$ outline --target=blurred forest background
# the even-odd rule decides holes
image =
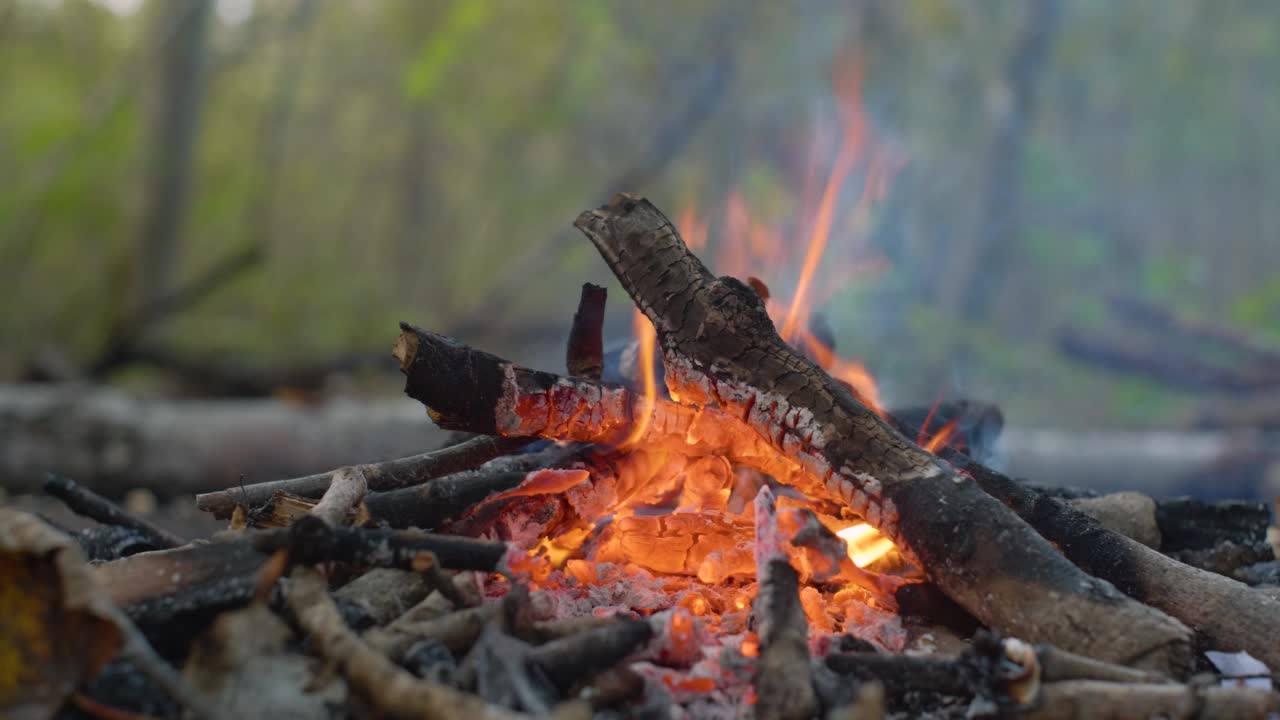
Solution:
[[[559,369],[579,282],[611,283],[609,336],[622,341],[630,332],[630,306],[591,246],[570,227],[577,214],[623,189],[643,193],[672,215],[706,222],[713,271],[734,236],[764,226],[797,251],[753,271],[784,296],[794,287],[818,192],[842,141],[859,132],[860,160],[840,192],[819,304],[843,355],[866,363],[892,406],[965,396],[999,404],[1010,427],[1093,430],[1280,429],[1280,98],[1271,85],[1280,69],[1280,4],[1263,0],[843,0],[606,2],[585,0],[0,0],[0,381],[88,378],[147,395],[261,395],[349,369],[354,393],[399,393],[388,350],[402,318],[536,367]],[[1264,487],[1251,472],[1245,495]]]

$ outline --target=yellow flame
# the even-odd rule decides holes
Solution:
[[[895,547],[893,542],[883,536],[874,528],[867,524],[863,523],[854,525],[837,532],[837,536],[845,540],[847,544],[849,557],[856,567],[862,568],[882,557]]]
[[[854,61],[837,65],[837,89],[847,103],[842,114],[841,141],[818,206],[799,280],[780,334],[788,342],[794,339],[802,315],[809,306],[809,289],[829,240],[837,203],[841,190],[862,152],[865,138],[865,122],[859,106],[861,79],[860,64]],[[864,199],[869,195],[868,188],[864,187]]]
[[[643,438],[650,424],[653,411],[656,404],[656,380],[654,370],[656,332],[652,324],[644,314],[637,309],[634,316],[634,331],[639,344],[638,360],[643,379],[644,390],[641,416],[626,439],[620,445],[629,446]]]

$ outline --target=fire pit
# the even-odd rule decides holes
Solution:
[[[1000,416],[988,407],[962,404],[896,414],[880,407],[874,386],[856,364],[838,363],[830,342],[801,324],[803,303],[772,307],[764,283],[712,275],[658,208],[627,193],[577,220],[641,311],[638,342],[619,369],[602,351],[603,288],[585,286],[570,338],[566,376],[533,370],[404,323],[395,348],[410,396],[422,402],[437,425],[473,436],[440,452],[200,496],[198,506],[232,522],[221,541],[136,555],[93,567],[94,580],[160,650],[186,659],[186,678],[218,703],[242,709],[253,657],[271,656],[271,668],[297,668],[305,653],[322,659],[327,669],[297,669],[311,703],[325,687],[337,712],[371,712],[402,717],[513,717],[520,713],[566,717],[880,717],[884,712],[1059,717],[1162,715],[1173,717],[1263,717],[1277,706],[1265,675],[1280,665],[1280,599],[1226,575],[1266,558],[1267,509],[1069,497],[1015,481],[982,465],[965,452]],[[1205,566],[1224,540],[1242,549],[1220,575],[1160,553],[1162,542],[1191,533],[1202,539],[1181,557]],[[1208,666],[1198,650],[1220,651],[1221,675],[1260,675],[1264,688],[1186,679]],[[176,544],[120,513],[111,517],[158,548]],[[104,513],[102,502],[63,487],[89,514]]]

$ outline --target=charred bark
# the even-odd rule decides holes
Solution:
[[[607,298],[607,289],[590,283],[585,283],[582,288],[578,309],[573,318],[566,353],[566,369],[570,375],[600,380],[604,366],[603,335],[603,325],[605,317],[605,305]]]

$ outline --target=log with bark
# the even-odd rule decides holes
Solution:
[[[1190,632],[1174,619],[1133,601],[1072,565],[1027,524],[980,489],[976,483],[914,444],[778,337],[755,290],[732,278],[715,278],[686,248],[672,224],[649,202],[624,194],[602,209],[582,214],[576,225],[589,236],[642,311],[654,323],[663,352],[668,392],[680,402],[640,402],[624,389],[529,370],[406,325],[395,350],[407,377],[406,393],[423,402],[441,427],[495,434],[618,443],[638,421],[648,429],[641,440],[712,446],[733,463],[755,467],[818,498],[838,501],[856,511],[918,561],[938,586],[987,625],[1004,632],[1109,660],[1182,673],[1189,665]]]

